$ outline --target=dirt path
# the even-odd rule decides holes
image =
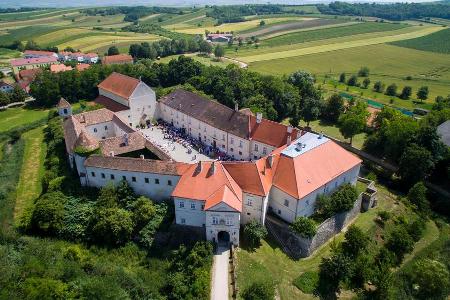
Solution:
[[[247,68],[248,66],[248,64],[244,62],[233,58],[227,57],[223,57],[224,60],[227,60],[239,65],[241,69],[242,68]]]
[[[230,253],[229,249],[225,247],[219,246],[213,260],[212,280],[211,287],[211,300],[229,300],[229,288],[228,275],[229,257]]]

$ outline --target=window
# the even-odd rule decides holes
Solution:
[[[110,174],[110,179],[113,180],[115,179],[115,175],[114,174]]]
[[[310,200],[306,200],[306,205],[310,205]]]
[[[132,178],[132,182],[136,182],[136,177],[133,176]]]
[[[252,206],[252,201],[253,200],[249,199],[247,201],[247,206]]]
[[[129,123],[129,126],[132,126],[132,123]]]
[[[232,224],[232,218],[228,217],[226,219],[226,225],[231,226]]]
[[[258,146],[256,143],[254,146],[254,151],[258,151]]]
[[[243,152],[239,151],[239,155],[242,155],[242,153]]]
[[[338,182],[336,180],[335,185],[335,189],[338,185]]]
[[[203,203],[201,206],[201,210],[203,210],[205,206]]]
[[[185,218],[181,218],[181,224],[185,224],[186,222]]]
[[[180,203],[179,201],[179,206],[180,208],[184,208],[184,203],[182,200]]]
[[[95,172],[91,172],[91,176],[93,177],[97,176],[95,174]]]
[[[251,215],[248,211],[247,215]]]
[[[108,130],[108,127],[106,126],[103,127],[105,128],[103,129]]]
[[[67,109],[65,109],[63,110],[64,114],[67,114],[68,113]]]
[[[96,133],[97,132],[97,128],[94,128],[94,130],[92,130]]]
[[[105,178],[105,174],[103,173],[101,173],[101,178],[105,179],[103,178]]]
[[[263,155],[266,155],[267,153],[267,148],[265,147],[263,147]]]
[[[222,148],[226,149],[225,148],[225,145],[223,143]]]
[[[230,148],[230,152],[233,152],[233,148]]]
[[[126,176],[122,176],[122,180],[126,180]]]
[[[144,179],[145,183],[149,183],[149,178],[146,178]]]
[[[159,184],[159,182],[160,184],[159,179],[156,179],[154,180],[155,184]]]
[[[243,148],[243,144],[242,141],[239,141],[239,147],[242,148]]]
[[[168,184],[167,182],[168,186],[172,186],[172,181],[170,180],[168,180]]]
[[[232,137],[230,140],[230,144],[234,144],[234,139]]]
[[[286,200],[284,200],[284,205],[287,207],[289,207],[289,200],[284,199]]]
[[[218,217],[214,216],[212,218],[212,223],[213,225],[217,225],[218,223]]]
[[[281,210],[278,209],[278,214],[281,215]]]
[[[194,209],[195,211],[196,206],[195,208],[195,203],[191,203],[191,209]]]
[[[222,135],[222,140],[225,141],[225,134]]]

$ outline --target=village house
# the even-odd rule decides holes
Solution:
[[[214,101],[208,100],[184,90],[178,90],[156,101],[154,91],[139,80],[114,72],[98,86],[100,95],[95,102],[103,104],[106,108],[73,115],[67,102],[62,98],[57,109],[64,118],[64,133],[70,166],[77,170],[82,184],[88,186],[102,187],[111,182],[117,183],[125,179],[135,191],[156,201],[172,200],[174,204],[176,225],[204,228],[206,238],[211,241],[223,241],[239,245],[239,228],[254,219],[263,225],[269,211],[290,224],[299,216],[309,216],[313,214],[316,200],[320,194],[329,194],[345,183],[355,184],[358,176],[361,160],[321,134],[314,134],[266,120],[261,116],[230,109]],[[133,126],[144,120],[162,119],[210,145],[214,145],[235,154],[234,147],[243,153],[232,161],[175,161],[158,155],[151,157],[150,152],[154,147],[151,140]]]
[[[93,64],[97,63],[99,59],[98,54],[94,53],[86,53],[76,52],[62,51],[58,53],[58,57],[60,61],[64,62],[71,61],[75,61],[79,63],[82,63]]]
[[[9,93],[13,91],[14,90],[14,86],[3,81],[0,81],[0,92]]]
[[[25,50],[24,54],[24,58],[36,58],[51,57],[58,58],[58,54],[54,52],[49,51],[33,50]]]
[[[53,73],[58,73],[68,71],[70,71],[74,69],[70,66],[67,66],[63,64],[55,64],[50,66],[50,71]]]
[[[132,63],[134,62],[132,56],[127,54],[117,54],[119,55],[104,56],[101,61],[104,65],[123,64]]]
[[[56,57],[52,56],[45,56],[47,57],[29,58],[24,58],[14,59],[10,62],[13,69],[13,71],[16,75],[20,70],[43,68],[48,67],[51,65],[55,64],[59,64],[59,63]]]
[[[227,43],[233,39],[233,34],[221,33],[211,33],[206,36],[206,39],[211,42],[220,43]]]

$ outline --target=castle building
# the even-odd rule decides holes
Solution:
[[[153,90],[139,80],[118,73],[114,73],[98,85],[100,95],[95,102],[104,104],[105,108],[75,115],[59,113],[65,117],[64,128],[67,151],[71,167],[77,169],[82,185],[100,187],[126,180],[135,191],[156,201],[171,200],[175,207],[176,224],[204,228],[207,239],[213,241],[226,241],[239,245],[239,227],[253,220],[263,224],[269,211],[290,223],[300,216],[309,216],[313,213],[317,197],[322,194],[329,194],[344,183],[355,184],[358,176],[361,160],[324,136],[306,132],[265,119],[259,114],[255,115],[230,108],[187,91],[179,89],[157,101]],[[135,127],[156,119],[161,119],[208,146],[217,148],[233,157],[236,161],[199,161],[195,163],[184,161],[175,161],[156,151],[151,140]],[[161,159],[150,159],[141,154],[137,157],[125,157],[132,153],[149,150]]]

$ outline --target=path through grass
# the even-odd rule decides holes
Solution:
[[[41,181],[44,174],[44,163],[46,152],[46,145],[44,142],[44,126],[26,132],[22,135],[25,145],[23,161],[16,193],[16,201],[14,211],[14,221],[17,226],[21,218],[28,212],[33,205],[34,200],[39,196],[42,190],[42,186]]]

